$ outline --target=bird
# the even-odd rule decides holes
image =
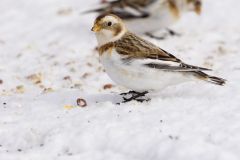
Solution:
[[[97,12],[100,15],[104,15],[108,13],[111,13],[116,15],[123,19],[125,23],[130,29],[135,31],[135,33],[148,35],[148,36],[159,39],[153,35],[160,29],[165,30],[171,35],[180,35],[168,28],[176,22],[184,13],[193,11],[199,15],[201,14],[202,6],[202,0],[115,0],[117,1],[106,2],[99,8],[91,10],[86,11],[85,13]],[[159,40],[165,37],[160,36]]]
[[[226,83],[225,79],[209,75],[204,71],[211,71],[211,69],[190,65],[184,62],[170,53],[129,31],[121,18],[112,14],[108,14],[97,17],[91,30],[94,32],[98,43],[98,51],[101,62],[108,75],[114,82],[131,90],[129,93],[133,93],[135,95],[130,98],[124,100],[125,103],[131,100],[135,100],[140,97],[144,96],[152,91],[160,91],[167,87],[189,81],[196,81],[201,80],[222,86]]]

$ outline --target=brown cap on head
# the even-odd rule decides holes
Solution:
[[[99,24],[102,19],[109,14],[100,14],[95,20],[94,25],[91,30],[91,31],[96,32],[100,31],[101,29],[100,25]]]
[[[99,15],[96,19],[94,23],[94,26],[92,27],[92,31],[97,32],[101,31],[103,29],[108,30],[112,30],[110,31],[116,32],[116,34],[121,31],[121,29],[125,28],[125,26],[122,20],[117,16],[113,14],[103,14]]]
[[[109,16],[111,16],[117,19],[122,22],[122,19],[116,15],[109,13],[103,13],[105,14],[101,14],[96,18],[95,23],[99,22],[100,21],[106,17]]]

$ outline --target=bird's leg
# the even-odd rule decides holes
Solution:
[[[143,97],[150,92],[147,91],[143,92],[137,92],[133,91],[132,94],[133,92],[132,97],[128,98],[123,97],[124,101],[121,103],[125,103],[135,100],[139,102],[149,101],[151,99],[141,99],[143,98],[140,99],[138,98]]]
[[[169,28],[166,28],[166,29],[168,32],[170,36],[181,36],[181,34],[176,32],[173,30]]]

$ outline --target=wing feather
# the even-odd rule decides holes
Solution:
[[[144,65],[150,68],[152,68],[171,71],[183,71],[185,72],[190,71],[188,72],[197,71],[206,71],[211,70],[206,68],[205,68],[186,64],[179,59],[177,58],[173,55],[166,51],[147,41],[146,41],[139,37],[129,32],[128,32],[119,40],[113,43],[118,53],[124,56],[123,61],[126,61],[128,64],[135,60],[142,60],[142,65]],[[147,61],[149,62],[144,61],[147,59],[152,60],[152,62]]]
[[[101,14],[99,15],[106,14],[114,14],[123,19],[129,19],[146,18],[150,16],[150,14],[144,8],[152,4],[158,0],[117,0],[115,1],[109,2],[98,8],[90,10],[84,12],[82,13],[86,13],[97,12]]]
[[[182,63],[182,64],[175,66],[167,64],[161,63],[163,64],[151,63],[148,63],[144,64],[144,65],[150,68],[158,69],[162,70],[171,71],[188,72],[199,71],[210,71],[209,69],[195,66],[187,65]]]
[[[156,59],[164,61],[182,62],[181,61],[181,60],[177,58],[173,55],[164,50],[149,42],[129,32],[128,32],[119,40],[115,42],[115,46],[118,53],[120,54],[127,55],[132,58],[143,59],[147,58],[152,59]]]

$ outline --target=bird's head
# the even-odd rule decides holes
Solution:
[[[103,45],[107,43],[116,41],[120,39],[127,31],[125,25],[121,19],[115,15],[111,14],[104,14],[106,15],[101,15],[97,17],[92,28],[92,31],[95,32],[99,45]]]
[[[202,0],[187,0],[187,5],[189,10],[191,10],[195,12],[199,15],[201,14],[202,8]]]

